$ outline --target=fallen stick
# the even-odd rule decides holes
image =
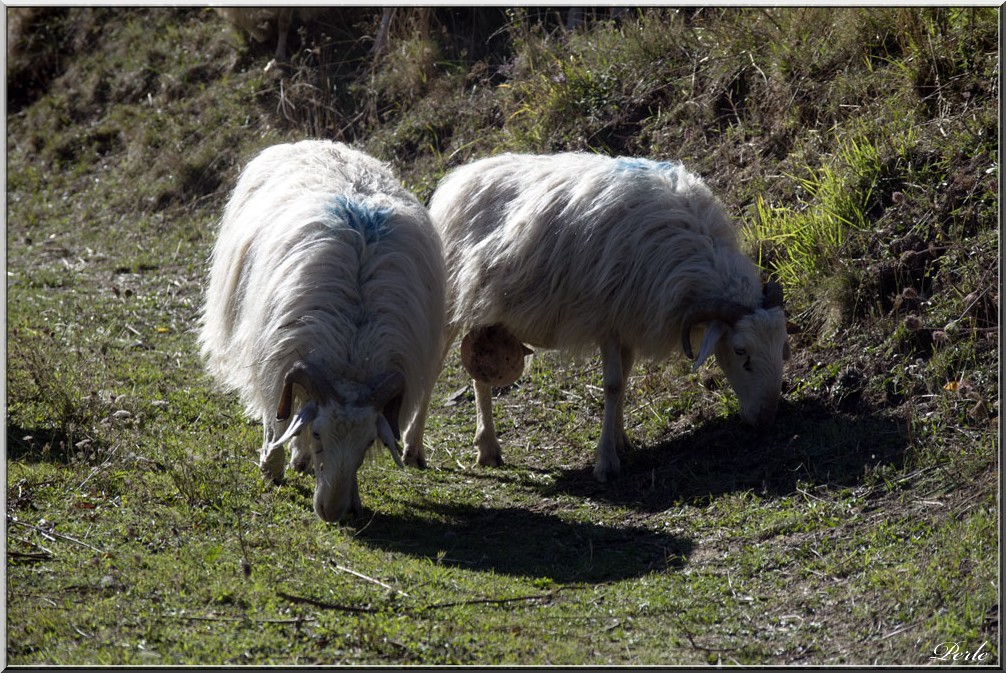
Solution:
[[[60,538],[90,549],[101,554],[108,554],[103,550],[99,549],[89,544],[64,534],[58,533],[52,530],[48,531],[40,527],[18,521],[16,519],[8,518],[8,522],[32,529],[38,532],[49,539]]]
[[[346,567],[340,565],[330,560],[330,564],[336,569],[377,585],[406,597],[411,597],[406,592],[396,589],[385,583]]]
[[[280,619],[257,619],[241,617],[222,617],[191,615],[160,615],[160,617],[165,619],[199,621],[222,622],[247,622],[259,624],[299,624],[305,622],[317,621],[312,617],[304,617]]]
[[[372,614],[378,612],[378,610],[371,608],[360,607],[329,603],[309,598],[291,595],[278,590],[276,596],[295,603],[311,605],[320,609],[333,610],[355,613]]]

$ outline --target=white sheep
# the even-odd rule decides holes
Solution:
[[[284,443],[292,439],[291,467],[304,471],[312,467],[317,479],[313,507],[320,518],[335,522],[349,510],[361,511],[356,474],[368,449],[378,437],[401,464],[398,447],[400,420],[417,419],[413,427],[421,439],[423,422],[443,350],[445,275],[441,245],[425,209],[383,163],[343,144],[314,140],[274,146],[263,151],[245,167],[225,211],[212,257],[199,340],[208,371],[227,389],[238,392],[249,414],[261,419],[265,433],[259,463],[266,479],[279,483],[284,473]]]
[[[286,61],[286,46],[289,29],[293,22],[295,9],[287,7],[218,7],[215,11],[223,18],[236,27],[246,32],[259,43],[265,42],[271,35],[275,35],[277,42],[273,63]]]
[[[448,348],[462,329],[468,334],[461,353],[503,353],[521,360],[514,343],[578,354],[600,347],[603,367],[604,420],[596,452],[595,475],[602,482],[619,473],[618,452],[628,445],[623,423],[625,384],[635,358],[666,358],[678,343],[690,359],[692,328],[706,326],[695,368],[713,352],[739,398],[741,417],[755,425],[773,421],[780,395],[783,361],[789,355],[781,289],[776,283],[762,284],[758,268],[739,250],[737,234],[723,207],[701,180],[677,163],[573,153],[546,156],[508,154],[480,160],[452,171],[438,186],[430,202],[430,214],[441,235],[448,271],[448,323],[445,338]],[[501,453],[492,420],[491,375],[481,375],[470,354],[465,366],[473,372],[477,407],[476,443],[479,465],[500,465]],[[405,448],[408,463],[423,464],[421,445]]]

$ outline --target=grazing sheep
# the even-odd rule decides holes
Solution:
[[[468,353],[515,352],[513,342],[578,354],[600,347],[603,365],[604,419],[596,453],[595,476],[602,482],[619,473],[618,451],[629,444],[622,425],[625,383],[636,357],[666,358],[678,343],[690,359],[692,329],[705,325],[696,368],[713,352],[739,398],[742,418],[758,426],[772,422],[780,395],[783,360],[789,355],[780,287],[774,283],[762,285],[757,267],[739,250],[737,234],[723,208],[702,180],[675,163],[567,152],[553,156],[503,155],[481,160],[454,170],[440,183],[430,203],[430,214],[442,237],[448,272],[448,324],[445,337],[448,348],[462,329],[468,333]],[[471,362],[464,362],[473,375],[478,414],[475,439],[479,465],[500,465],[501,453],[493,425],[490,381]],[[406,447],[407,461],[422,464],[422,455]]]
[[[270,70],[278,64],[285,63],[287,58],[287,44],[289,32],[295,21],[309,20],[321,12],[320,8],[301,7],[297,8],[287,7],[224,7],[216,8],[216,12],[227,21],[236,27],[247,32],[255,41],[262,43],[274,35],[277,44],[273,60],[266,66],[266,70]]]
[[[249,414],[262,420],[264,435],[259,464],[266,478],[278,482],[284,475],[284,443],[292,439],[291,468],[305,471],[312,467],[317,479],[313,505],[320,519],[338,521],[348,510],[361,511],[356,475],[367,450],[378,437],[401,464],[397,443],[400,421],[416,417],[419,437],[443,350],[445,275],[441,245],[424,207],[399,182],[384,164],[341,143],[306,141],[267,148],[245,168],[227,206],[213,253],[199,340],[208,370],[225,388],[238,392]]]

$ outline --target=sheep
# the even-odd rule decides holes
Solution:
[[[256,7],[216,7],[217,14],[237,28],[246,31],[257,43],[263,43],[274,36],[277,43],[273,59],[265,66],[266,73],[287,61],[287,43],[291,27],[297,22],[303,22],[312,20],[321,14],[322,10],[316,7],[277,7],[260,6]]]
[[[440,240],[423,205],[401,185],[385,164],[345,145],[316,139],[267,147],[245,167],[225,209],[212,255],[199,334],[200,351],[210,374],[225,390],[238,393],[250,417],[261,419],[264,435],[258,463],[265,479],[279,484],[284,476],[284,443],[291,441],[291,469],[315,472],[314,511],[324,521],[336,522],[348,512],[362,512],[356,474],[369,447],[379,438],[399,464],[400,421],[418,417],[408,431],[421,433],[431,391],[439,372],[445,314],[445,271]]]
[[[248,33],[256,42],[264,43],[273,33],[276,37],[277,45],[272,63],[280,63],[286,60],[286,46],[289,29],[292,24],[295,10],[291,8],[267,7],[218,7],[215,11],[224,19],[236,27]]]
[[[267,72],[287,62],[287,45],[290,29],[297,23],[309,22],[324,17],[327,13],[324,9],[317,7],[265,7],[221,7],[215,9],[218,15],[233,26],[248,33],[256,42],[263,43],[275,36],[277,44],[273,59],[264,67]],[[371,57],[377,57],[383,55],[387,48],[391,26],[397,10],[392,7],[384,7],[382,12],[373,46],[371,50]],[[417,8],[415,11],[418,18],[418,31],[423,37],[428,35],[431,12],[431,8]]]
[[[758,268],[740,251],[737,234],[723,207],[704,182],[679,163],[565,152],[552,156],[508,154],[483,159],[453,170],[438,184],[429,204],[430,214],[441,235],[448,272],[447,325],[444,336],[448,349],[462,329],[467,332],[469,356],[462,347],[462,361],[473,376],[477,410],[475,441],[480,465],[499,466],[503,459],[492,418],[492,386],[515,379],[523,365],[501,367],[501,376],[494,382],[484,368],[486,353],[508,353],[512,363],[516,343],[581,355],[599,347],[603,369],[604,413],[593,475],[603,483],[620,472],[619,452],[630,446],[623,424],[624,387],[636,358],[664,359],[679,342],[686,357],[692,358],[692,331],[705,325],[695,370],[713,353],[739,398],[741,417],[750,424],[763,425],[773,422],[781,392],[783,362],[789,355],[781,287],[773,282],[762,284]],[[425,461],[421,451],[406,448],[406,461],[419,466]]]

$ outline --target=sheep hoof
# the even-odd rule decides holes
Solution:
[[[491,467],[501,467],[503,463],[501,448],[499,443],[494,436],[488,436],[490,433],[478,433],[476,437],[475,446],[478,452],[477,465]]]
[[[593,472],[595,477],[599,482],[604,483],[612,480],[618,476],[620,472],[620,462],[617,454],[619,449],[623,448],[627,439],[623,433],[620,437],[621,442],[617,442],[615,447],[602,444],[598,446],[596,453],[596,460]]]
[[[259,467],[264,479],[271,484],[279,485],[283,483],[284,479],[284,457],[282,449],[269,452],[265,452],[261,455]]]
[[[262,469],[263,479],[271,486],[281,486],[285,481],[283,473],[277,475],[264,468]]]
[[[290,469],[299,473],[307,475],[311,474],[313,470],[308,459],[306,458],[291,461]]]
[[[593,473],[596,479],[602,483],[606,483],[617,478],[620,472],[620,468],[618,463],[606,465],[599,463],[595,466]]]
[[[413,451],[410,447],[406,447],[403,457],[403,461],[405,465],[419,469],[426,469],[427,463],[423,452],[419,451]]]
[[[505,464],[499,451],[494,455],[484,455],[480,451],[477,461],[477,465],[488,467],[501,467]]]

